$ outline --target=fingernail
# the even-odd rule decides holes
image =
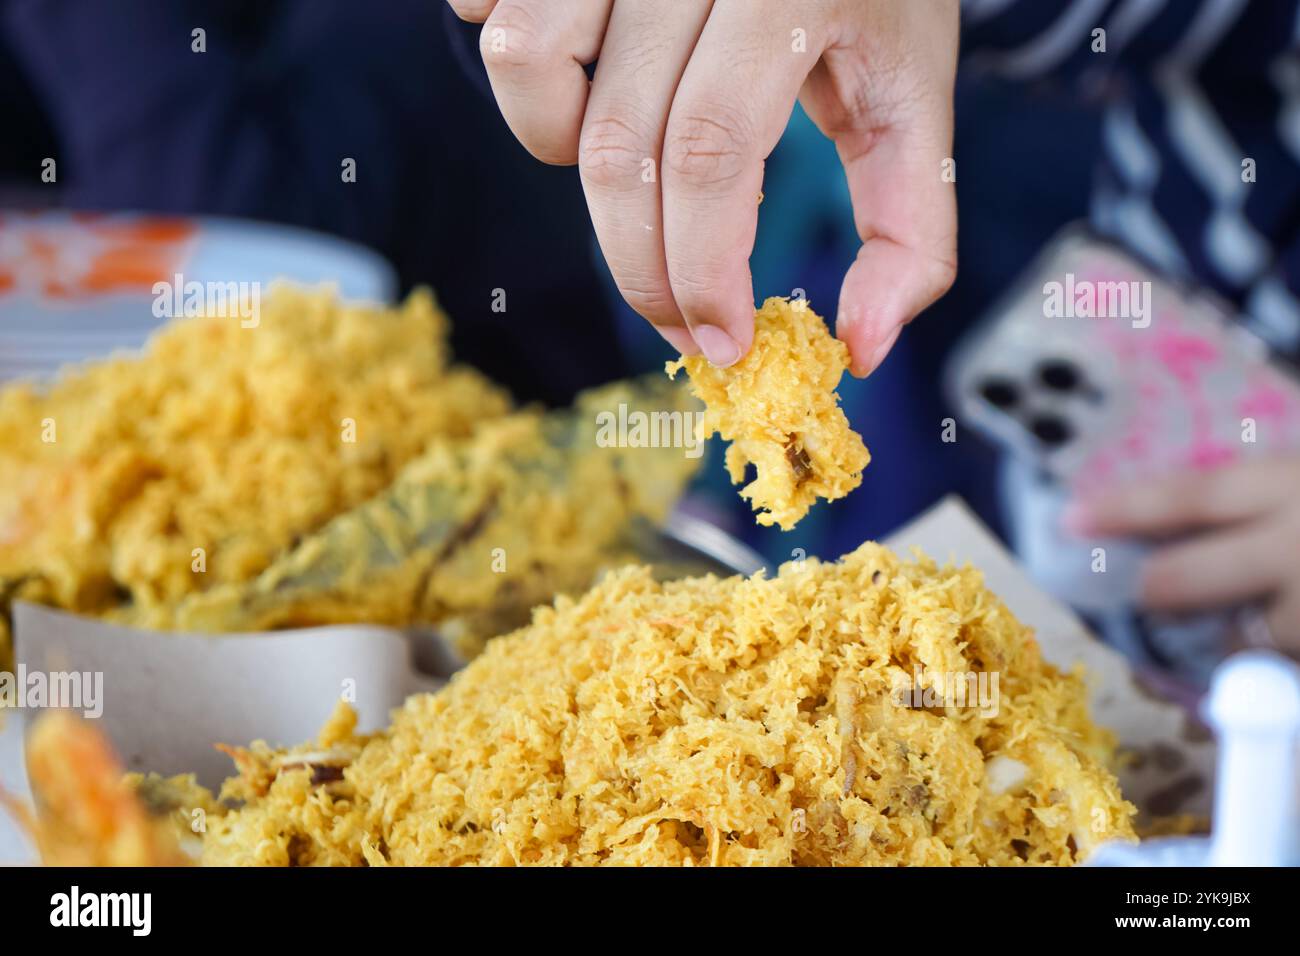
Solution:
[[[660,335],[681,354],[685,356],[693,356],[700,354],[700,349],[695,340],[688,329],[680,327],[666,327],[654,326]]]
[[[897,341],[901,333],[902,327],[900,326],[895,328],[889,336],[881,343],[876,348],[872,354],[869,364],[868,374],[876,370],[883,362],[886,357]]]
[[[694,340],[710,363],[716,367],[723,368],[733,365],[740,359],[740,348],[733,338],[719,327],[707,325],[699,325],[692,329]]]

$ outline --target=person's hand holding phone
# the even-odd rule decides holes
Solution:
[[[731,365],[749,349],[753,334],[753,291],[748,262],[754,243],[764,163],[785,129],[797,99],[836,146],[848,179],[862,247],[842,286],[836,333],[849,345],[855,375],[870,373],[893,345],[903,325],[947,290],[955,277],[956,225],[954,186],[942,173],[951,154],[953,85],[958,44],[958,0],[470,0],[448,0],[461,18],[484,24],[480,45],[493,90],[509,127],[535,157],[552,164],[578,164],[595,228],[614,278],[627,302],[684,354],[703,354],[717,366]],[[583,68],[599,59],[592,82]]]
[[[1261,602],[1274,641],[1289,653],[1300,653],[1300,483],[1300,457],[1281,457],[1230,465],[1210,471],[1181,473],[1160,479],[1148,478],[1074,501],[1066,516],[1067,527],[1087,535],[1175,539],[1154,549],[1143,573],[1142,598],[1144,605],[1156,610],[1193,611],[1230,607],[1248,602]]]

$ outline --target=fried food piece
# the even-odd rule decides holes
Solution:
[[[665,369],[671,378],[682,368],[687,369],[693,393],[706,404],[702,439],[717,433],[731,443],[726,452],[726,466],[734,485],[745,481],[747,465],[754,464],[757,476],[740,493],[752,503],[759,524],[791,530],[818,498],[839,499],[857,487],[870,456],[859,435],[851,430],[834,391],[849,363],[848,346],[831,336],[822,319],[803,301],[772,297],[756,312],[754,341],[750,352],[730,368],[718,369],[697,355],[670,362]]]
[[[317,741],[282,752],[265,745],[229,749],[240,772],[226,783],[202,835],[202,862],[220,865],[865,865],[1072,864],[1105,839],[1133,840],[1132,814],[1107,766],[1115,755],[1112,737],[1089,722],[1082,676],[1062,673],[1043,660],[1031,633],[986,589],[978,572],[901,559],[880,545],[866,544],[837,563],[791,562],[773,579],[700,577],[659,584],[646,568],[622,568],[581,598],[537,609],[531,626],[495,641],[439,693],[411,696],[384,733],[357,736],[351,712],[342,704]],[[944,675],[994,674],[1000,675],[992,700],[909,697],[899,691]]]
[[[508,394],[472,369],[451,365],[446,342],[448,323],[427,292],[416,292],[396,310],[340,303],[332,292],[278,287],[265,300],[255,329],[225,317],[179,319],[159,330],[142,355],[117,357],[69,369],[49,388],[19,382],[0,391],[0,591],[94,616],[125,607],[144,616],[209,588],[251,580],[300,540],[380,492],[435,439],[462,439],[511,410]],[[7,631],[0,634],[0,666],[6,665],[10,652]]]
[[[10,809],[26,822],[45,864],[59,866],[175,866],[192,864],[193,858],[182,851],[176,826],[158,800],[170,785],[178,794],[185,785],[194,786],[192,778],[179,778],[169,785],[154,777],[148,784],[123,777],[123,768],[103,734],[93,724],[56,710],[38,718],[26,741],[28,771],[36,801],[36,814],[27,814],[9,797]],[[211,807],[210,798],[196,797],[190,805]],[[143,796],[153,793],[153,807]]]

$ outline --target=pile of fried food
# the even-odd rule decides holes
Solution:
[[[99,731],[62,713],[41,718],[26,745],[36,811],[25,816],[46,861],[65,865],[881,865],[1072,864],[1105,839],[1133,839],[1132,813],[1110,771],[1114,742],[1087,717],[1083,679],[1046,664],[1032,635],[984,585],[978,571],[905,560],[870,542],[837,562],[793,561],[773,576],[663,580],[624,553],[628,526],[666,513],[691,472],[688,456],[597,447],[595,413],[624,403],[684,411],[682,391],[668,385],[619,384],[583,397],[567,412],[514,411],[503,392],[471,370],[448,364],[440,314],[419,294],[396,313],[341,307],[328,297],[282,292],[264,312],[259,340],[236,348],[237,324],[200,319],[162,334],[145,357],[89,367],[48,390],[13,389],[0,396],[0,485],[21,491],[0,516],[0,592],[146,626],[222,631],[353,620],[457,626],[479,654],[438,693],[411,696],[384,732],[358,734],[355,714],[341,701],[315,741],[292,747],[222,745],[238,771],[215,795],[189,777],[125,776]],[[731,370],[683,361],[706,411],[704,429],[733,441],[726,464],[737,482],[752,462],[758,477],[744,489],[765,524],[793,525],[818,497],[839,498],[857,485],[868,455],[833,394],[847,357],[807,305],[774,298],[759,309],[754,350]],[[993,700],[953,699],[951,680],[992,676]],[[493,548],[507,556],[506,573],[484,573]],[[38,445],[44,421],[58,427],[57,447]],[[585,593],[595,569],[619,565]],[[205,552],[206,572],[192,570],[193,549]]]
[[[427,293],[415,292],[399,310],[341,304],[331,292],[282,287],[271,294],[254,329],[223,317],[183,318],[162,329],[143,355],[120,357],[70,370],[52,385],[18,384],[0,392],[0,670],[12,656],[4,608],[23,598],[133,626],[192,631],[227,632],[357,621],[398,625],[437,623],[471,655],[485,638],[525,622],[530,608],[562,590],[586,588],[599,568],[626,556],[621,536],[638,519],[656,524],[668,513],[696,466],[679,450],[600,448],[592,438],[596,413],[625,403],[657,409],[690,409],[692,401],[668,382],[620,383],[582,395],[572,410],[514,409],[507,393],[474,369],[450,362],[446,320]]]
[[[883,865],[1072,864],[1106,839],[1133,839],[1132,813],[1108,768],[1113,741],[1087,719],[1083,680],[1046,664],[1033,637],[983,585],[978,571],[903,560],[879,545],[866,544],[834,564],[808,560],[785,565],[775,579],[707,576],[662,583],[640,566],[613,572],[586,595],[537,609],[530,626],[494,641],[440,693],[411,696],[385,732],[358,736],[352,712],[342,703],[314,742],[279,751],[261,742],[228,749],[239,771],[215,797],[186,777],[106,778],[89,787],[63,752],[96,732],[63,716],[33,734],[29,747],[42,853],[52,862],[172,862],[185,846],[206,865]],[[911,692],[945,674],[1000,674],[993,706]]]

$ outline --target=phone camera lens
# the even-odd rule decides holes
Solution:
[[[1081,376],[1078,370],[1072,363],[1062,360],[1050,360],[1040,365],[1038,369],[1038,378],[1044,386],[1054,391],[1067,392],[1075,390],[1081,384]]]
[[[1069,441],[1072,436],[1072,429],[1066,420],[1053,416],[1041,416],[1033,419],[1029,426],[1032,433],[1043,444],[1050,447],[1059,446]]]
[[[1015,406],[1019,400],[1019,390],[1014,383],[1004,379],[987,379],[979,387],[979,392],[984,399],[997,408],[1006,409]]]

